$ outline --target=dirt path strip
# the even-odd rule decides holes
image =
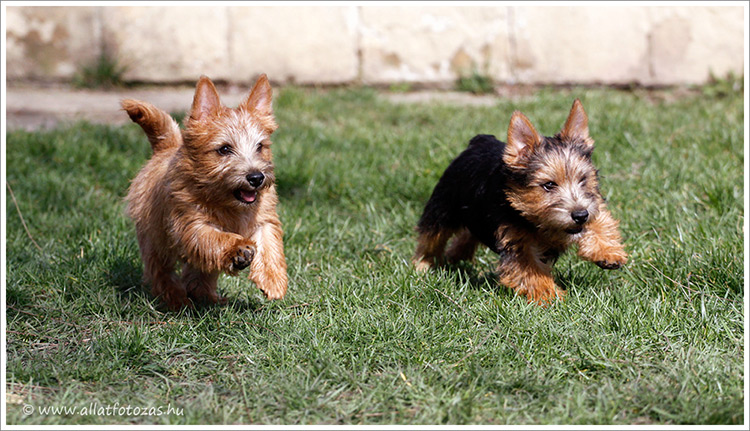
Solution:
[[[42,128],[51,128],[63,123],[79,120],[86,120],[94,123],[113,124],[124,124],[129,122],[127,115],[120,109],[120,99],[131,98],[147,101],[169,112],[186,111],[191,105],[194,88],[151,88],[121,89],[110,91],[75,90],[66,88],[8,87],[6,98],[6,118],[8,130],[18,129],[35,130]],[[222,92],[222,103],[235,106],[244,95],[240,88],[235,91],[230,90]]]
[[[122,98],[132,98],[147,101],[168,112],[178,112],[188,110],[192,101],[194,89],[189,87],[126,88],[108,91],[80,90],[61,87],[8,86],[6,102],[7,112],[6,122],[8,130],[18,129],[33,130],[55,127],[60,124],[81,120],[104,124],[124,124],[128,122],[127,116],[121,111],[119,103]],[[383,92],[382,96],[395,103],[442,103],[458,105],[493,106],[502,94],[478,96],[463,92],[443,91],[417,91],[401,93]],[[228,106],[236,106],[248,89],[234,86],[220,89],[222,103]]]

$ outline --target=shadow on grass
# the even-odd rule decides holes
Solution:
[[[553,276],[556,284],[559,288],[568,292],[569,293],[575,291],[586,284],[585,281],[587,280],[581,275],[571,271],[559,272],[553,271]]]
[[[511,289],[500,282],[498,274],[494,271],[488,270],[478,270],[476,266],[472,263],[463,261],[455,264],[447,264],[442,268],[449,273],[454,273],[458,275],[461,280],[467,282],[473,288],[477,290],[490,290],[498,295],[512,297],[516,294]],[[553,270],[553,277],[556,285],[561,289],[571,293],[585,284],[586,279],[585,275],[577,273],[573,271],[563,271],[559,272]]]
[[[143,270],[138,262],[125,258],[116,258],[109,266],[107,273],[110,285],[115,287],[122,301],[126,302],[143,303],[153,302],[156,309],[163,312],[170,312],[165,306],[150,295],[149,288],[143,281]],[[227,297],[227,305],[216,305],[196,304],[195,308],[187,311],[188,316],[201,318],[208,312],[215,309],[227,309],[239,313],[250,311],[255,313],[264,307],[260,302],[251,298],[233,297]]]
[[[264,308],[263,303],[257,300],[250,299],[250,300],[238,298],[230,298],[227,304],[222,307],[223,308],[234,311],[240,313],[246,311],[254,312],[258,312]]]
[[[462,282],[468,283],[472,289],[479,290],[490,290],[499,295],[505,295],[512,296],[513,292],[508,288],[500,283],[497,273],[493,271],[485,269],[478,269],[474,263],[462,261],[457,263],[444,265],[442,268],[450,274],[456,274]]]
[[[143,277],[143,272],[140,264],[130,259],[122,257],[116,257],[113,261],[109,262],[109,266],[106,272],[110,285],[115,287],[121,299],[131,301],[141,301],[148,298],[148,291],[144,286],[142,281]]]

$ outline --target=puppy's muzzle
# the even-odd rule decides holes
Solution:
[[[588,219],[589,215],[588,211],[584,209],[585,210],[581,210],[575,211],[571,213],[571,217],[576,224],[581,225],[585,223]]]
[[[241,187],[234,191],[234,197],[241,202],[248,204],[253,204],[258,199],[259,188],[263,185],[266,180],[266,176],[261,172],[252,172],[254,173],[247,174],[245,178],[250,188]]]
[[[588,221],[589,215],[588,211],[584,209],[585,210],[579,210],[571,212],[571,217],[575,224],[575,225],[565,230],[566,233],[571,234],[577,234],[583,231],[583,225]]]
[[[253,172],[255,173],[248,174],[246,177],[247,182],[254,188],[259,188],[263,183],[265,179],[265,175],[261,172]]]

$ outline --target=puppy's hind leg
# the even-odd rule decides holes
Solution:
[[[446,259],[449,264],[455,264],[460,261],[473,259],[475,253],[479,244],[479,240],[467,229],[465,228],[458,232],[445,253]]]
[[[418,271],[426,271],[434,267],[443,263],[445,246],[448,241],[454,234],[456,230],[450,229],[440,229],[436,231],[425,231],[421,232],[418,238],[416,251],[412,261]]]
[[[175,311],[190,305],[186,291],[180,283],[174,269],[174,265],[166,262],[154,253],[147,252],[143,255],[144,265],[144,277],[147,282],[151,284],[151,294],[155,297],[159,298],[170,310]]]
[[[220,295],[217,290],[217,283],[219,272],[204,273],[191,266],[188,264],[184,264],[181,274],[181,285],[190,299],[199,304],[226,304],[227,299]]]

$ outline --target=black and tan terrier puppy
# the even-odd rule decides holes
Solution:
[[[576,99],[561,132],[552,137],[540,136],[525,115],[517,111],[512,116],[508,131],[508,142],[504,143],[489,135],[478,135],[471,140],[468,147],[449,165],[437,184],[418,224],[419,239],[413,262],[419,270],[425,270],[445,261],[449,263],[472,259],[478,245],[484,244],[500,256],[498,270],[500,282],[541,305],[565,294],[555,284],[550,271],[558,256],[572,244],[578,244],[578,256],[605,269],[618,269],[628,261],[622,245],[617,222],[608,211],[599,190],[598,173],[591,160],[594,142],[589,133],[587,116],[580,101]],[[455,235],[455,239],[445,252],[447,241]]]
[[[154,154],[132,182],[127,197],[129,215],[134,220],[144,268],[144,277],[151,286],[152,294],[160,298],[172,310],[197,304],[225,303],[226,299],[217,294],[217,280],[221,272],[235,275],[242,269],[250,267],[250,277],[269,299],[283,298],[287,288],[286,264],[283,248],[281,224],[276,212],[277,198],[270,135],[278,128],[272,112],[272,90],[266,76],[262,75],[246,98],[234,110],[224,107],[212,82],[205,75],[198,81],[191,109],[183,132],[167,113],[148,103],[134,100],[123,100],[122,106],[133,121],[141,126],[151,143]],[[178,263],[182,265],[179,275],[175,269]]]

